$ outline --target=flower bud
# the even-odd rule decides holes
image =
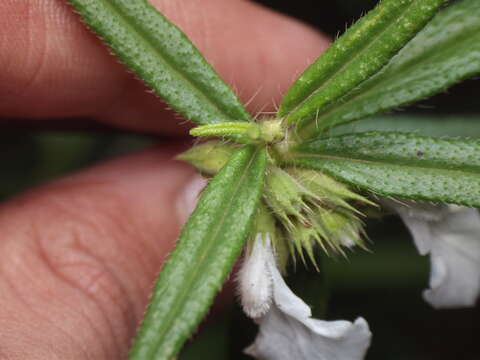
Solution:
[[[208,175],[215,175],[225,164],[238,147],[237,146],[220,141],[210,141],[195,146],[188,150],[178,155],[176,159],[186,162],[192,165],[202,173]]]

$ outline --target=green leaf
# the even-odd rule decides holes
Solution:
[[[340,124],[353,121],[411,103],[438,93],[458,82],[472,76],[480,73],[480,0],[464,0],[453,4],[437,14],[433,20],[408,44],[392,60],[383,70],[362,84],[353,92],[348,94],[335,103],[318,113],[316,124],[311,124],[299,130],[299,136],[305,139],[313,136],[317,133],[330,129]]]
[[[469,206],[480,207],[480,140],[432,138],[405,133],[383,132],[369,132],[367,133],[348,134],[334,137],[317,139],[300,146],[292,161],[298,165],[319,170],[346,182],[384,196],[394,196],[459,204]]]
[[[163,268],[156,283],[152,299],[134,345],[130,353],[129,360],[169,360],[173,358],[183,343],[191,334],[204,316],[235,262],[251,229],[253,220],[262,190],[266,164],[266,149],[257,150],[251,145],[238,150],[203,192],[196,208],[182,231],[178,244]]]
[[[445,4],[447,0],[382,0],[379,5],[346,31],[321,57],[306,70],[292,86],[285,96],[279,110],[278,115],[286,118],[290,123],[302,120],[299,126],[303,126],[314,121],[318,112],[322,111],[324,107],[353,89],[378,71],[420,30],[424,27],[440,7]]]
[[[87,25],[101,37],[121,60],[127,66],[169,104],[173,108],[189,119],[200,124],[206,124],[218,122],[249,121],[251,118],[233,92],[223,81],[190,41],[180,30],[144,0],[68,0],[80,14]]]
[[[377,116],[360,120],[353,123],[349,123],[338,126],[328,132],[328,135],[338,135],[356,132],[381,131],[408,132],[419,135],[435,137],[446,137],[444,136],[454,137],[458,136],[463,137],[471,137],[480,138],[480,114],[448,115],[439,114],[431,115],[410,114],[398,115],[391,115]]]
[[[261,127],[257,123],[249,122],[248,123],[242,122],[228,122],[226,123],[218,123],[205,125],[196,127],[190,130],[190,135],[201,137],[209,137],[216,136],[227,137],[233,139],[237,142],[248,144],[252,144],[258,141],[261,136]]]

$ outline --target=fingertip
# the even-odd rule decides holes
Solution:
[[[190,215],[194,209],[196,205],[197,200],[200,194],[203,189],[207,184],[207,180],[199,174],[195,174],[190,178],[180,192],[177,198],[176,203],[176,207],[177,215],[179,219],[181,224],[185,223]]]
[[[86,358],[105,359],[124,358],[128,345],[143,314],[154,279],[175,242],[186,214],[194,205],[196,197],[188,184],[195,180],[193,169],[173,159],[182,145],[166,145],[120,158],[59,180],[3,204],[0,208],[0,227],[2,231],[0,242],[0,291],[3,301],[0,317],[12,326],[8,330],[9,337],[22,339],[10,344],[2,355],[9,356],[22,350],[26,358],[38,358],[39,354],[50,353],[52,358],[82,359]],[[23,323],[17,323],[14,313],[22,313],[27,320]],[[180,198],[184,203],[184,208],[180,214],[176,206]],[[38,328],[53,328],[52,332],[39,332]]]
[[[27,2],[10,1],[0,2],[0,21],[5,20],[4,38],[0,37],[0,81],[0,115],[10,117],[40,119],[50,118],[87,117],[121,128],[161,133],[185,133],[186,127],[177,126],[181,122],[158,98],[147,92],[145,87],[119,64],[102,43],[89,32],[65,2],[52,0],[44,1],[35,0]],[[328,45],[328,39],[310,27],[286,16],[248,1],[202,0],[193,0],[185,2],[168,0],[152,0],[153,4],[188,35],[218,72],[237,92],[242,102],[248,104],[248,109],[253,113],[274,111],[292,82]]]

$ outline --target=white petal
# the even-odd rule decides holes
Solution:
[[[350,248],[354,247],[356,244],[356,242],[350,236],[345,234],[341,234],[339,237],[339,238],[341,245],[346,246],[344,247]]]
[[[441,205],[437,206],[429,205],[420,205],[410,203],[406,205],[396,204],[392,206],[399,214],[412,234],[416,245],[420,253],[424,255],[429,253],[431,258],[430,289],[424,291],[424,299],[436,308],[447,308],[467,306],[474,306],[480,292],[480,216],[477,210],[465,207],[450,205]]]
[[[272,360],[362,360],[370,344],[371,334],[367,323],[363,318],[359,318],[353,323],[346,321],[324,321],[311,318],[311,309],[287,287],[275,264],[268,263],[273,281],[273,302],[268,312],[258,320],[260,327],[259,333],[254,343],[245,350],[247,354],[261,359]]]
[[[269,234],[266,234],[265,242],[262,238],[262,234],[258,233],[254,242],[253,248],[249,254],[246,254],[238,276],[238,281],[240,297],[243,309],[247,315],[253,318],[259,317],[266,313],[270,307],[272,300],[272,278],[269,263],[275,264],[275,259],[270,244]]]

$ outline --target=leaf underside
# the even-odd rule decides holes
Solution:
[[[399,197],[450,203],[468,206],[480,207],[480,140],[432,138],[405,133],[383,132],[368,132],[364,133],[348,134],[314,140],[300,146],[292,161],[293,164],[322,171],[348,183],[384,196]]]
[[[453,84],[480,73],[480,4],[480,0],[463,0],[455,3],[438,13],[430,23],[411,41],[378,73],[364,82],[355,90],[316,114],[316,122],[298,130],[302,138],[310,138],[341,124],[354,121],[429,97],[443,91]]]
[[[130,355],[130,360],[161,359],[170,359],[174,356],[202,319],[231,269],[242,248],[245,241],[250,232],[254,215],[261,196],[266,163],[266,153],[264,149],[260,150],[247,146],[237,151],[203,192],[194,211],[183,229],[175,249],[164,266],[156,283],[152,299]]]
[[[202,124],[207,124],[219,122],[250,121],[251,118],[232,90],[223,81],[181,30],[171,23],[145,0],[68,0],[80,14],[85,23],[105,41],[124,64],[169,104],[174,109],[190,120]]]

